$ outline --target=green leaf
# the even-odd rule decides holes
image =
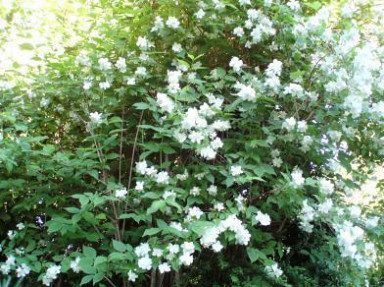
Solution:
[[[93,258],[88,257],[84,257],[80,259],[79,266],[82,271],[87,274],[94,274],[95,272],[95,268],[93,266]]]
[[[93,285],[94,285],[99,282],[103,280],[105,274],[103,273],[96,273],[93,278]]]
[[[252,263],[256,261],[259,257],[260,251],[256,249],[251,247],[247,247],[247,252],[249,259],[250,257],[251,263]]]
[[[79,209],[75,207],[66,207],[65,210],[69,212],[70,213],[71,213],[75,214],[80,212],[80,209]]]
[[[97,254],[96,250],[94,248],[86,246],[83,246],[83,254],[87,257],[92,258],[96,258]]]
[[[142,236],[144,237],[145,236],[150,236],[158,233],[162,230],[159,228],[149,228],[148,230],[147,228]]]
[[[81,281],[80,284],[80,285],[84,285],[88,283],[93,279],[94,275],[86,275],[88,276],[84,276]]]
[[[127,249],[125,244],[121,242],[116,240],[112,240],[113,248],[118,251],[121,252],[125,252]]]
[[[147,209],[147,214],[152,214],[156,212],[161,209],[164,209],[166,206],[166,202],[163,200],[157,200],[153,202],[152,202],[151,206]]]
[[[148,103],[140,102],[139,103],[135,103],[133,106],[138,110],[144,110],[149,109],[149,105]]]

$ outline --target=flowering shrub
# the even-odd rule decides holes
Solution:
[[[32,63],[12,67],[8,40],[16,41],[19,29],[30,36],[38,33],[33,17],[37,12],[11,1],[2,7],[0,25],[3,56],[8,66],[3,66],[0,143],[2,261],[0,271],[3,284],[39,284],[43,286],[179,286],[183,284],[195,286],[378,286],[383,278],[383,197],[379,196],[373,205],[358,206],[347,201],[383,162],[384,79],[383,14],[380,5],[365,0],[337,3],[325,1],[214,0],[194,1],[88,1],[84,3],[62,3],[46,15],[64,23],[55,36],[43,42],[20,43],[18,47],[31,53]],[[68,12],[80,14],[80,19],[65,19]]]

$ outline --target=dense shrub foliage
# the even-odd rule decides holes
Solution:
[[[0,74],[0,180],[1,286],[255,286],[382,286],[383,282],[383,195],[379,181],[375,203],[362,206],[347,201],[383,162],[384,79],[383,4],[363,0],[346,2],[262,0],[34,1],[0,1]]]

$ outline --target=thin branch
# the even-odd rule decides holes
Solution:
[[[132,151],[130,168],[129,172],[129,176],[128,180],[127,189],[130,190],[132,179],[133,167],[135,154],[137,141],[138,141],[139,131],[139,127],[142,121],[144,113],[144,110],[142,110],[139,120],[136,132],[133,146]],[[122,234],[123,237],[124,235],[126,224],[126,219],[124,219],[123,222],[121,234]],[[128,208],[128,201],[125,205],[124,212],[126,212]]]

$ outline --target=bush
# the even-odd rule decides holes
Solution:
[[[73,3],[19,4],[2,4],[0,23],[4,81],[0,82],[1,97],[0,188],[2,251],[1,280],[25,285],[66,286],[96,285],[101,286],[350,286],[379,286],[383,281],[382,186],[378,185],[376,204],[359,206],[348,201],[383,163],[384,69],[383,30],[379,29],[384,17],[379,5],[364,0],[345,3],[322,1],[219,1],[99,1]],[[29,57],[29,63],[21,62],[10,49],[14,46]],[[48,37],[39,40],[39,33]]]

